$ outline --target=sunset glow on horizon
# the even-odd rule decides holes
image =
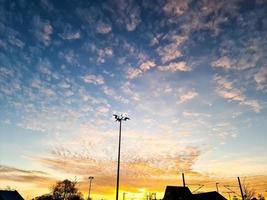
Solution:
[[[263,196],[267,198],[267,167],[266,144],[267,114],[267,4],[265,0],[118,0],[63,1],[43,0],[38,1],[12,0],[0,0],[0,185],[1,189],[9,188],[18,190],[26,200],[49,193],[56,182],[66,179],[77,181],[77,186],[87,200],[89,183],[88,177],[93,175],[91,195],[93,200],[108,199],[115,199],[119,124],[113,119],[113,114],[127,113],[132,120],[122,123],[122,134],[120,184],[120,199],[146,199],[148,194],[155,193],[159,199],[163,197],[166,185],[182,185],[181,173],[185,173],[186,184],[192,192],[216,191],[216,182],[219,187],[219,192],[226,198],[241,198],[237,178]]]

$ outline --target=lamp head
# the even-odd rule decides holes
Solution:
[[[124,114],[116,115],[118,114],[113,114],[113,115],[115,119],[115,121],[120,121],[118,122],[122,121],[126,121],[131,119],[126,115],[128,114]]]

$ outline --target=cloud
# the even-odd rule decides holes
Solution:
[[[116,0],[111,4],[112,6],[109,10],[112,8],[113,9],[112,12],[113,17],[118,26],[122,26],[126,28],[126,30],[130,32],[135,30],[137,27],[141,22],[141,10],[140,8],[135,1],[131,0]]]
[[[58,84],[60,88],[62,88],[67,89],[71,87],[71,85],[65,81],[64,80],[62,81]]]
[[[115,90],[114,90],[107,86],[104,86],[102,87],[103,93],[117,101],[118,101],[125,104],[129,103],[129,100],[128,100],[121,96],[116,93]]]
[[[249,182],[255,182],[259,181],[261,183],[264,179],[265,178],[266,180],[266,164],[264,161],[265,158],[258,156],[252,156],[254,157],[247,156],[249,157],[234,158],[222,157],[218,159],[211,160],[205,163],[199,163],[199,167],[203,167],[201,171],[204,173],[212,171],[215,175],[224,177],[225,175],[225,169],[231,169],[230,171],[228,170],[228,176],[236,176],[237,174],[240,176],[246,177]],[[263,174],[262,176],[258,176],[258,179],[254,176],[259,174]],[[256,185],[258,184],[253,183]],[[244,167],[239,167],[242,166]]]
[[[126,75],[128,79],[133,79],[138,77],[145,72],[156,66],[155,62],[151,60],[148,60],[140,64],[138,68],[134,68],[130,67],[127,71],[127,75]]]
[[[111,25],[108,24],[101,21],[98,21],[97,26],[96,24],[96,29],[97,33],[106,34],[110,33],[112,30],[112,29]]]
[[[229,18],[238,16],[238,4],[239,0],[234,0],[229,4],[225,4],[225,1],[200,1],[196,3],[194,9],[188,7],[188,5],[179,1],[175,1],[178,5],[176,11],[170,8],[170,13],[175,16],[174,14],[177,13],[178,16],[183,15],[184,22],[182,23],[181,28],[182,32],[187,35],[195,31],[203,30],[207,30],[211,31],[212,35],[215,36],[222,32],[221,25],[228,22]],[[174,19],[170,22],[175,23],[179,23],[178,19]]]
[[[66,97],[69,97],[74,95],[76,93],[72,92],[74,91],[68,90],[64,93]]]
[[[31,89],[39,89],[37,90],[41,93],[36,94],[36,92],[29,91],[28,95],[29,94],[34,95],[33,98],[38,98],[37,94],[42,94],[46,96],[47,97],[56,97],[56,92],[48,83],[53,79],[58,79],[57,74],[51,70],[53,69],[51,63],[49,59],[43,58],[45,59],[39,59],[38,63],[37,64],[38,74],[41,75],[41,76],[38,76],[37,77],[30,80],[30,85]],[[46,78],[42,79],[41,79],[42,76],[44,77]]]
[[[97,114],[102,115],[104,115],[109,112],[110,109],[107,107],[101,106],[97,108],[96,107]]]
[[[42,7],[49,12],[54,10],[55,9],[53,3],[49,2],[51,1],[45,0],[41,0],[41,2],[40,2]]]
[[[127,12],[129,12],[123,17],[127,17],[125,19],[126,26],[126,29],[129,31],[134,31],[141,21],[140,14],[141,13],[140,8],[136,5],[132,4],[132,7],[127,7],[129,8]]]
[[[188,117],[208,117],[208,118],[212,116],[209,114],[203,113],[193,112],[189,112],[185,111],[181,114],[183,114],[183,116]]]
[[[50,76],[52,73],[51,69],[52,67],[51,63],[48,59],[44,58],[46,59],[40,59],[37,65],[38,65],[38,66],[40,73],[41,73],[45,75]]]
[[[164,5],[163,9],[166,14],[170,16],[177,16],[177,17],[182,15],[187,11],[188,7],[188,2],[183,0],[167,0],[166,4]]]
[[[259,89],[263,89],[266,88],[267,84],[266,81],[267,83],[267,67],[262,67],[254,76],[254,78],[257,84],[257,88]]]
[[[160,156],[160,158],[155,156],[151,158],[143,158],[137,155],[127,155],[127,157],[123,156],[122,159],[121,165],[123,177],[124,180],[130,180],[136,184],[141,182],[143,178],[150,178],[151,181],[156,178],[157,180],[164,179],[164,176],[176,174],[177,170],[184,171],[189,173],[192,172],[192,167],[193,165],[199,157],[200,153],[197,149],[189,147],[178,153],[172,153]],[[105,181],[110,179],[110,177],[115,177],[116,160],[110,159],[101,160],[93,158],[88,155],[84,155],[66,148],[62,148],[54,151],[52,156],[48,157],[38,157],[33,159],[43,164],[43,165],[59,172],[74,174],[78,176],[83,176],[94,173],[95,176],[102,177],[103,181],[103,186],[108,188],[109,182]],[[131,179],[135,175],[135,180]],[[128,183],[129,186],[132,183]]]
[[[140,17],[140,13],[139,9],[135,9],[135,11],[130,15],[130,19],[126,20],[126,27],[128,31],[134,31],[140,22],[141,22]]]
[[[172,62],[167,65],[163,66],[159,66],[159,70],[162,71],[166,71],[175,72],[179,71],[186,72],[193,70],[187,65],[187,63],[183,61],[179,62]]]
[[[163,64],[173,60],[177,58],[182,56],[182,54],[180,50],[179,51],[178,47],[176,43],[172,43],[170,44],[165,46],[161,46],[156,49],[158,50],[156,50],[158,54],[161,58],[161,60]]]
[[[20,48],[23,48],[25,45],[25,43],[19,39],[12,35],[8,37],[10,38],[8,39],[9,43]]]
[[[240,71],[256,67],[258,60],[259,62],[259,56],[257,55],[252,56],[254,57],[249,56],[247,52],[244,51],[247,51],[243,49],[241,50],[240,48],[240,54],[242,55],[236,55],[235,57],[225,56],[224,56],[213,62],[212,61],[212,66],[218,68],[223,68],[227,70],[227,69],[236,70]]]
[[[128,69],[127,72],[127,77],[128,79],[132,79],[137,78],[141,73],[142,75],[142,71],[141,70],[137,68],[132,68],[132,67]]]
[[[198,93],[194,91],[189,91],[184,94],[180,96],[178,103],[184,103],[189,101],[197,97],[198,95]]]
[[[1,80],[1,78],[2,78],[0,74],[0,80],[1,84],[0,91],[6,95],[12,97],[12,96],[17,94],[17,93],[21,92],[22,86],[22,84],[19,78],[15,77],[17,76],[13,77],[11,76],[12,79],[12,82],[10,83],[9,84],[8,80],[11,80],[11,79],[6,78],[8,77],[2,77],[5,79]]]
[[[8,68],[1,66],[0,69],[0,74],[1,78],[7,78],[5,79],[9,78],[13,78],[15,74],[15,71],[13,69],[9,68]]]
[[[263,109],[260,103],[256,100],[251,100],[247,98],[241,90],[236,88],[233,86],[233,82],[228,81],[228,80],[221,76],[216,76],[215,75],[214,80],[216,83],[217,84],[216,91],[218,94],[220,96],[230,101],[235,101],[239,102],[240,105],[246,105],[252,108],[255,112],[259,112]]]
[[[125,131],[122,142],[124,149],[121,155],[121,162],[122,176],[125,184],[130,187],[133,184],[137,186],[142,184],[143,178],[152,181],[151,186],[158,180],[165,180],[166,176],[176,176],[177,170],[184,171],[189,173],[193,172],[193,166],[200,156],[201,152],[198,147],[190,146],[186,146],[168,135],[163,139],[161,135],[155,134],[146,134],[142,132],[129,131]],[[42,164],[43,167],[47,167],[58,173],[64,173],[70,175],[86,178],[86,174],[90,174],[94,173],[96,177],[102,178],[101,185],[107,188],[110,184],[109,180],[115,177],[117,157],[115,149],[117,149],[117,131],[112,130],[104,130],[99,126],[96,125],[96,119],[93,124],[89,123],[76,129],[76,133],[74,138],[66,138],[64,141],[60,140],[52,146],[50,154],[43,156],[35,156],[31,159]],[[135,179],[131,179],[134,175]]]
[[[192,135],[192,133],[190,131],[186,130],[181,130],[183,131],[179,131],[179,135],[184,136],[182,137],[187,137]]]
[[[45,21],[40,18],[40,16],[34,16],[33,19],[33,32],[37,40],[41,42],[46,46],[48,46],[50,44],[51,36],[53,32],[53,28],[49,21]]]
[[[102,49],[98,49],[97,51],[98,55],[97,62],[99,63],[103,63],[105,62],[105,58],[112,57],[113,55],[113,49],[109,47]]]
[[[212,132],[209,134],[212,136],[216,135],[217,136],[220,138],[220,144],[225,144],[225,140],[228,138],[236,138],[238,134],[238,132],[236,128],[230,123],[228,122],[218,122],[220,123],[215,123],[212,127]]]
[[[14,182],[20,182],[26,184],[34,184],[37,186],[41,186],[48,187],[57,180],[47,173],[42,171],[28,170],[21,169],[4,165],[0,165],[0,178],[1,182],[11,181]]]
[[[222,97],[226,99],[238,101],[243,101],[245,100],[245,96],[244,96],[242,91],[233,87],[233,83],[224,78],[220,76],[215,76],[215,78],[214,79],[218,86],[216,90],[218,94]]]
[[[79,67],[81,66],[79,59],[79,55],[72,49],[64,49],[63,51],[59,51],[58,56],[59,54],[59,58],[63,59],[66,63],[72,66]],[[63,66],[65,66],[64,64]]]
[[[101,48],[101,46],[96,45],[98,44],[92,43],[86,43],[85,47],[86,51],[87,51],[92,54],[92,53],[97,55],[97,57],[96,59],[90,58],[92,61],[95,60],[96,60],[96,63],[100,65],[104,63],[105,63],[107,58],[111,58],[113,55],[114,54],[113,49],[110,45],[111,44],[107,44],[109,45],[103,48]]]
[[[250,70],[254,70],[260,67],[263,67],[263,64],[266,59],[265,55],[262,52],[266,50],[265,46],[267,40],[263,40],[258,37],[251,37],[250,34],[247,34],[247,30],[243,30],[245,27],[239,27],[238,32],[243,36],[236,39],[226,37],[220,44],[218,48],[219,55],[217,55],[215,60],[210,64],[215,68],[222,68],[227,70],[236,71],[244,71],[244,73]],[[264,33],[258,32],[257,34],[260,35]]]
[[[66,33],[60,34],[60,37],[65,40],[75,40],[80,39],[81,35],[80,32],[76,32],[74,33]]]
[[[81,38],[81,34],[79,30],[73,30],[73,28],[71,24],[67,23],[64,27],[64,29],[63,33],[59,33],[59,36],[64,40],[77,40]]]
[[[222,57],[212,63],[212,66],[220,68],[229,69],[231,68],[231,63],[230,59],[226,56]]]
[[[263,108],[261,104],[256,100],[247,100],[240,103],[242,105],[246,105],[250,107],[256,112],[258,113],[261,112],[261,111]]]
[[[141,64],[139,67],[143,72],[147,71],[152,68],[156,66],[156,65],[154,61],[149,61],[151,60],[147,61]]]
[[[49,175],[45,172],[33,170],[27,170],[19,169],[17,168],[4,165],[0,165],[0,171],[4,173],[19,172],[19,173],[28,174],[36,174],[45,175]]]
[[[155,39],[158,41],[159,40],[161,41],[161,45],[156,49],[157,54],[159,55],[162,63],[164,64],[177,59],[178,58],[183,56],[182,52],[181,51],[182,45],[188,40],[188,36],[186,35],[179,34],[175,31],[171,31],[166,34],[157,36],[159,38]]]
[[[56,94],[52,89],[43,87],[41,88],[40,89],[40,90],[45,96],[50,97],[57,95]]]
[[[95,75],[89,74],[84,76],[83,75],[82,80],[86,83],[91,83],[97,85],[101,85],[105,83],[104,78],[100,75]]]
[[[134,88],[133,83],[132,85],[129,81],[125,83],[121,86],[122,91],[127,95],[130,96],[128,97],[135,101],[140,101],[140,96],[136,91],[135,93]]]

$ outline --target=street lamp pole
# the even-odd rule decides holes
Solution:
[[[88,200],[90,200],[90,198],[91,186],[92,180],[95,178],[92,176],[90,176],[88,177],[89,181],[89,189],[88,196]]]
[[[121,120],[119,120],[119,143],[118,152],[118,156],[117,171],[117,179],[116,194],[116,200],[118,200],[119,196],[119,185],[120,169],[120,156],[121,140]]]
[[[117,172],[117,179],[116,194],[116,200],[120,199],[119,198],[119,185],[120,169],[120,157],[121,141],[121,133],[122,121],[126,121],[131,119],[130,118],[126,116],[122,115],[112,115],[116,118],[114,119],[119,122],[119,139],[118,154]]]

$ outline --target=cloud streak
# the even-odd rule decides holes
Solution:
[[[187,62],[173,62],[169,63],[170,64],[164,66],[160,66],[159,69],[161,71],[166,71],[175,72],[179,71],[184,72],[188,72],[192,70],[186,63]]]
[[[256,100],[250,100],[245,96],[241,90],[234,87],[232,82],[231,82],[224,78],[220,76],[216,76],[215,75],[214,80],[216,83],[217,84],[216,91],[218,94],[220,96],[230,101],[234,101],[239,102],[240,105],[245,105],[249,107],[256,112],[260,112],[262,109],[262,107],[260,103]]]
[[[7,180],[15,182],[28,183],[34,184],[38,186],[49,187],[49,185],[50,185],[56,181],[56,179],[47,173],[46,172],[31,170],[25,170],[12,167],[4,165],[0,165],[0,173],[1,171],[0,179],[1,181],[5,181]]]

